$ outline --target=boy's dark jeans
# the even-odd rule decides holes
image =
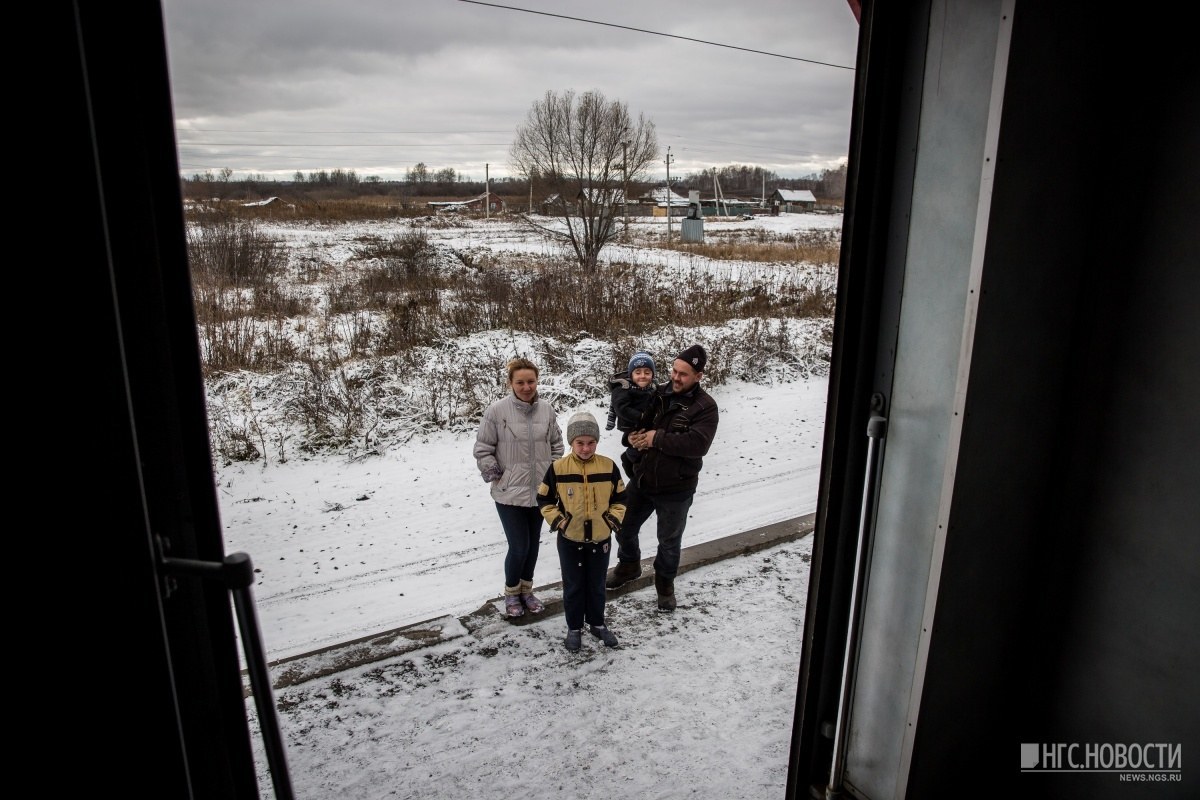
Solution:
[[[673,493],[651,494],[639,491],[634,481],[627,486],[626,509],[621,530],[617,535],[618,545],[618,559],[622,562],[638,562],[641,558],[640,541],[640,530],[651,514],[657,514],[657,530],[658,546],[654,566],[655,573],[673,579],[678,571],[681,552],[681,544],[689,510],[694,498],[694,490]]]
[[[581,629],[584,623],[595,626],[605,626],[605,581],[611,554],[611,538],[602,541],[582,542],[571,541],[559,533],[556,538],[562,576],[563,603],[565,619],[568,629],[575,630]]]

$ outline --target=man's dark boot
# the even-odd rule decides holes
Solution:
[[[676,608],[676,604],[673,585],[673,578],[668,578],[656,572],[655,577],[655,585],[657,593],[658,611],[664,613],[673,612]]]
[[[640,562],[636,561],[618,561],[617,566],[613,570],[605,585],[607,589],[615,589],[637,578],[641,575],[641,569]]]

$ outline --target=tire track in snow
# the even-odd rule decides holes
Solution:
[[[507,548],[505,540],[438,554],[425,558],[370,570],[364,573],[330,579],[322,578],[319,584],[313,583],[295,587],[287,591],[255,597],[259,605],[269,605],[298,600],[370,586],[399,578],[428,575],[443,571],[448,560],[452,560],[457,566],[486,558],[495,558]]]

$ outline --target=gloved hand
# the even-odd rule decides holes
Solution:
[[[503,473],[503,471],[498,464],[490,467],[482,473],[482,477],[485,482],[490,483],[499,480]]]
[[[602,515],[603,519],[613,533],[616,534],[620,532],[622,527],[622,522],[613,515],[610,511],[605,511]]]
[[[571,517],[570,513],[564,512],[562,514],[550,522],[550,529],[556,532],[565,532],[569,524]]]

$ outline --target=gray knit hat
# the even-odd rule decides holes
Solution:
[[[569,419],[566,432],[567,443],[572,443],[577,436],[590,436],[598,441],[600,434],[598,422],[592,414],[587,412],[578,412]]]

